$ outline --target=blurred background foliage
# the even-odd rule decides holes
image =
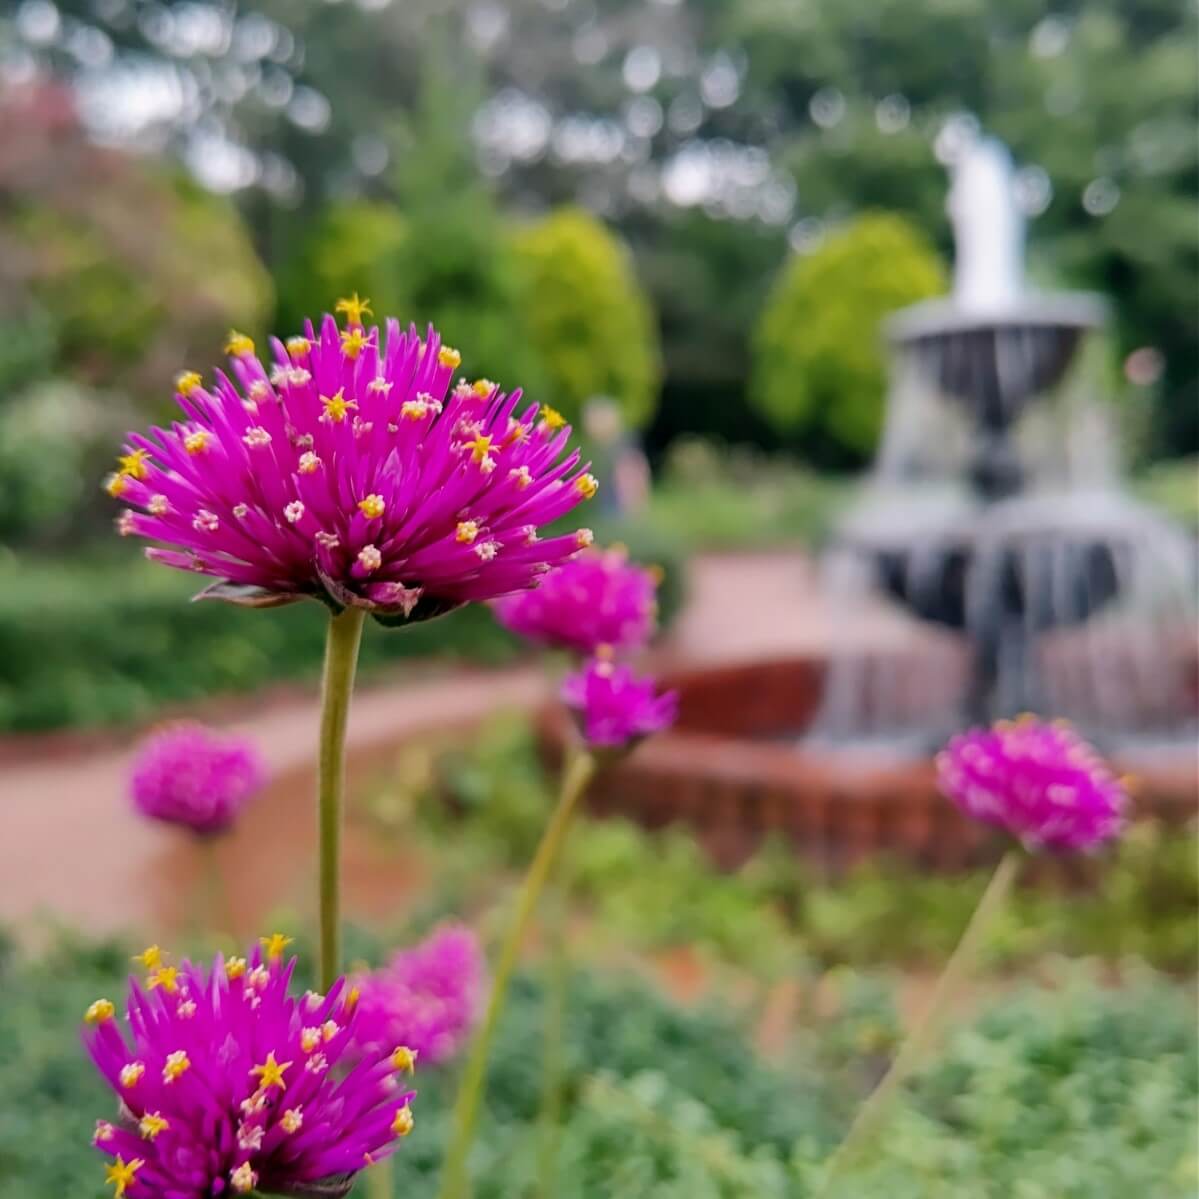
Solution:
[[[940,258],[928,240],[908,222],[893,215],[867,214],[835,233],[810,255],[793,258],[781,272],[766,302],[755,336],[753,370],[749,398],[777,432],[822,447],[821,458],[859,462],[869,457],[881,432],[887,366],[881,337],[863,336],[864,330],[878,330],[887,316],[899,309],[948,290],[948,279]]]
[[[844,490],[840,473],[870,461],[883,401],[882,360],[873,328],[885,311],[943,287],[951,238],[943,206],[946,163],[981,128],[1010,142],[1029,231],[1030,277],[1105,292],[1113,305],[1113,388],[1127,392],[1128,453],[1145,477],[1143,492],[1195,524],[1195,454],[1199,449],[1196,204],[1196,9],[1162,0],[958,1],[949,6],[854,0],[832,6],[776,0],[250,0],[235,6],[220,0],[12,0],[0,6],[0,531],[6,644],[23,643],[17,598],[93,595],[79,617],[107,628],[127,615],[105,528],[114,508],[96,491],[123,428],[168,416],[175,372],[214,366],[227,328],[286,334],[351,290],[372,297],[375,312],[440,325],[473,376],[493,377],[577,416],[593,396],[613,399],[656,467],[655,491],[643,514],[612,533],[668,550],[810,541],[825,528]],[[105,710],[103,703],[44,699],[0,718],[29,728]],[[75,563],[57,574],[45,559],[68,552]],[[50,638],[79,647],[69,627]]]

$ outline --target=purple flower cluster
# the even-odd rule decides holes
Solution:
[[[451,924],[439,928],[417,946],[397,952],[385,967],[355,980],[360,996],[356,1037],[367,1054],[382,1051],[402,1041],[426,1065],[440,1065],[456,1054],[472,1032],[482,1002],[486,969],[485,959],[475,933],[464,926]]]
[[[361,323],[370,308],[356,296],[337,305],[348,321],[342,330],[331,315],[284,343],[273,338],[270,368],[257,358],[250,338],[232,333],[227,346],[233,376],[218,370],[211,385],[189,371],[175,383],[182,420],[132,436],[107,483],[109,493],[132,505],[118,519],[118,531],[164,543],[146,551],[152,559],[221,580],[201,594],[251,606],[271,606],[315,595],[333,606],[366,608],[389,624],[429,618],[469,601],[488,600],[526,587],[591,541],[587,529],[539,540],[539,528],[566,515],[599,486],[568,447],[570,428],[551,408],[520,404],[520,391],[506,393],[489,380],[451,382],[461,358],[430,327],[424,339],[389,318],[384,330]]]
[[[265,766],[253,742],[241,737],[218,733],[198,723],[181,722],[164,727],[150,736],[140,748],[133,763],[129,784],[136,809],[150,819],[181,826],[202,835],[218,834],[229,828],[249,800],[261,789],[266,777]]]
[[[1029,716],[1013,721],[1001,721],[990,729],[973,730],[954,738],[936,759],[940,790],[969,816],[1007,831],[1028,848],[1065,852],[1088,851],[1118,836],[1125,827],[1128,797],[1124,787],[1088,743],[1063,722],[1046,723]]]
[[[494,609],[503,626],[531,641],[588,655],[604,647],[620,650],[645,646],[656,626],[658,571],[630,562],[624,549],[588,550],[547,574],[536,588],[497,601]]]
[[[677,716],[678,692],[657,693],[656,684],[652,678],[636,676],[628,665],[617,663],[601,655],[591,660],[578,672],[569,676],[564,682],[561,693],[564,702],[576,712],[585,741],[594,748],[615,749],[633,745],[642,738],[669,727]]]
[[[391,1154],[412,1128],[411,1093],[402,1081],[413,1065],[413,1054],[400,1043],[364,1057],[356,1054],[357,995],[340,980],[324,995],[291,996],[288,989],[296,961],[283,962],[287,939],[276,933],[246,958],[217,958],[210,971],[186,962],[179,967],[166,965],[157,946],[138,957],[150,972],[145,987],[131,980],[126,1034],[110,1000],[97,1000],[86,1012],[85,1042],[95,1064],[119,1100],[119,1116],[96,1124],[93,1143],[113,1159],[106,1169],[118,1199],[196,1199],[250,1193],[339,1196],[347,1193],[358,1170]]]

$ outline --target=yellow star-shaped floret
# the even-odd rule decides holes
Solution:
[[[146,477],[148,473],[146,462],[150,456],[147,450],[138,448],[118,458],[118,466],[120,473],[140,481]]]
[[[178,988],[177,982],[179,971],[175,966],[161,966],[148,977],[148,987],[152,990],[161,988],[168,993],[174,993]]]
[[[347,400],[344,395],[344,388],[339,388],[332,397],[321,396],[320,401],[324,410],[320,420],[331,423],[342,423],[351,409],[357,409],[358,405],[355,400]]]
[[[276,962],[281,959],[288,945],[292,944],[292,938],[288,937],[281,933],[277,932],[267,937],[260,938],[260,942],[268,959]]]
[[[341,335],[341,349],[350,359],[356,359],[364,347],[369,343],[369,339],[362,327],[355,325],[344,330]]]
[[[373,315],[369,299],[365,298],[360,299],[356,290],[351,297],[339,299],[335,306],[335,312],[345,314],[348,326],[361,326],[363,322],[362,317],[366,315]]]
[[[232,329],[228,336],[225,347],[225,354],[238,357],[253,355],[255,346],[253,340],[246,335]]]
[[[144,1166],[144,1161],[138,1157],[126,1162],[119,1153],[114,1162],[106,1168],[105,1183],[115,1185],[114,1199],[124,1199],[128,1186],[134,1182],[136,1174]]]
[[[140,1134],[143,1138],[153,1141],[162,1132],[169,1128],[169,1121],[156,1112],[146,1112],[141,1118],[138,1125]]]
[[[133,957],[133,961],[140,964],[148,970],[153,970],[162,964],[162,956],[163,952],[159,946],[155,944],[148,947],[141,953]]]
[[[106,999],[98,999],[87,1008],[85,1015],[85,1023],[93,1026],[101,1024],[113,1019],[115,1012],[115,1008],[112,1002]]]
[[[479,433],[470,441],[465,443],[465,447],[471,451],[472,458],[475,463],[482,463],[487,457],[492,448],[494,439],[489,435]]]
[[[175,379],[176,392],[186,397],[201,387],[203,382],[201,375],[194,371],[186,371],[180,373]]]
[[[271,1050],[263,1064],[252,1068],[251,1074],[259,1079],[259,1089],[264,1091],[276,1086],[282,1089],[286,1089],[284,1073],[293,1064],[289,1062],[279,1063],[276,1059],[275,1054]]]
[[[547,428],[551,430],[556,430],[565,426],[567,422],[565,417],[557,410],[547,404],[543,404],[540,408],[540,418]]]

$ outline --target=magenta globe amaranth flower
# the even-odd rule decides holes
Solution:
[[[414,947],[397,952],[383,968],[354,980],[361,994],[356,1037],[365,1052],[377,1052],[401,1042],[414,1051],[422,1065],[440,1065],[456,1054],[471,1033],[478,1016],[484,988],[485,960],[476,934],[463,925],[445,925]]]
[[[198,723],[182,722],[164,727],[153,734],[140,746],[132,766],[130,784],[133,802],[140,813],[153,820],[178,825],[205,836],[228,830],[248,801],[261,789],[266,777],[265,766],[252,740],[217,732]]]
[[[178,968],[164,964],[157,946],[138,958],[151,970],[145,987],[131,980],[126,1030],[110,1000],[98,999],[86,1012],[85,1043],[96,1065],[119,1101],[114,1119],[98,1121],[92,1142],[113,1159],[105,1171],[117,1199],[196,1199],[249,1193],[334,1196],[347,1194],[357,1171],[391,1154],[412,1128],[411,1093],[404,1085],[413,1057],[403,1044],[347,1063],[347,1053],[355,1044],[357,996],[340,980],[325,994],[289,995],[295,960],[282,961],[287,939],[276,933],[246,958],[217,959],[210,971],[186,962]]]
[[[1014,721],[1002,721],[989,729],[976,729],[954,738],[936,759],[939,788],[966,814],[1010,833],[1028,848],[1065,852],[1090,850],[1119,835],[1126,825],[1128,798],[1124,785],[1114,776],[1095,750],[1066,724],[1023,717]]]
[[[521,592],[497,601],[494,607],[500,623],[519,635],[535,642],[588,655],[605,646],[623,650],[643,646],[653,634],[656,624],[659,571],[630,562],[625,550],[614,548],[588,550],[546,574],[535,589]]]
[[[567,677],[563,684],[561,694],[564,701],[576,714],[584,739],[590,747],[601,749],[615,749],[627,746],[672,724],[677,714],[678,694],[674,691],[658,694],[655,679],[636,676],[628,665],[615,663],[605,655],[590,661],[578,672]]]
[[[118,520],[119,531],[163,543],[146,551],[154,560],[219,579],[201,595],[254,606],[273,606],[315,595],[335,608],[364,607],[389,624],[429,618],[469,601],[490,599],[524,588],[591,540],[587,530],[540,540],[538,530],[596,493],[597,483],[568,448],[570,429],[552,408],[520,404],[520,392],[505,393],[489,380],[451,382],[461,358],[430,329],[424,339],[389,318],[384,330],[361,323],[370,308],[356,297],[338,304],[349,322],[343,331],[331,315],[284,343],[272,338],[273,363],[262,364],[249,337],[230,335],[231,376],[218,370],[210,386],[192,371],[178,377],[176,397],[183,416],[169,427],[132,435],[106,488],[132,506]]]

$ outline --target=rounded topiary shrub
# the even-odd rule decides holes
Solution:
[[[580,209],[561,209],[515,233],[514,245],[527,281],[526,317],[533,348],[542,365],[547,392],[544,398],[576,423],[585,402],[595,396],[606,396],[616,401],[629,427],[644,428],[654,413],[658,397],[660,366],[658,331],[649,303],[636,277],[629,252],[604,224]]]
[[[916,228],[896,214],[867,214],[834,233],[810,255],[795,257],[784,266],[768,298],[754,337],[750,401],[781,435],[823,445],[843,461],[859,461],[870,456],[881,427],[886,377],[886,364],[880,324],[886,316],[904,306],[946,290],[945,268],[930,241]]]

